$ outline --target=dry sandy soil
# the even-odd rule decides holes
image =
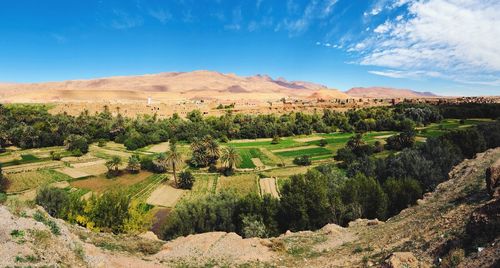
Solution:
[[[266,194],[270,194],[272,196],[276,198],[279,198],[279,194],[277,190],[276,183],[276,179],[274,178],[263,178],[259,180],[260,187],[262,194],[261,192],[262,195]]]

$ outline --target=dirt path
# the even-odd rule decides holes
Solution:
[[[253,163],[256,167],[257,168],[262,168],[266,166],[262,163],[262,162],[260,158],[251,158],[251,159]]]
[[[324,139],[323,137],[317,136],[314,136],[310,137],[300,138],[294,139],[294,141],[299,142],[308,142],[320,140]]]
[[[260,187],[261,191],[261,195],[268,194],[276,198],[279,198],[279,194],[277,190],[276,183],[276,179],[274,178],[264,178],[259,180]]]

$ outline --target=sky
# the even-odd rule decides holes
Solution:
[[[41,82],[178,71],[209,70],[246,76],[266,74],[272,77],[315,82],[342,90],[362,86],[384,86],[434,92],[441,95],[500,95],[500,1],[496,0],[248,0],[84,0],[0,0],[0,82]]]

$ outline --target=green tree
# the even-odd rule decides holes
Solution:
[[[385,181],[383,186],[385,193],[387,193],[389,203],[388,210],[389,215],[394,215],[400,212],[401,210],[406,208],[410,205],[414,205],[418,199],[422,196],[422,190],[419,182],[413,179],[398,179],[390,178]]]
[[[122,233],[124,230],[124,225],[129,217],[129,212],[130,196],[125,191],[115,190],[105,192],[99,197],[94,197],[90,199],[92,210],[90,213],[90,218],[100,230],[116,233]]]
[[[65,146],[68,151],[74,151],[78,150],[82,153],[84,154],[88,152],[88,148],[89,148],[87,139],[84,137],[79,135],[73,134],[72,134],[68,136],[64,142]]]
[[[191,189],[195,181],[195,177],[192,174],[192,173],[188,171],[184,171],[179,174],[179,184],[178,186],[183,189]]]

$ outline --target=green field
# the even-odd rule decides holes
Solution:
[[[281,152],[276,152],[275,154],[283,157],[294,158],[298,156],[300,156],[307,155],[311,157],[316,156],[331,155],[331,151],[325,148],[321,147],[316,147],[318,148],[313,148],[297,150]]]

